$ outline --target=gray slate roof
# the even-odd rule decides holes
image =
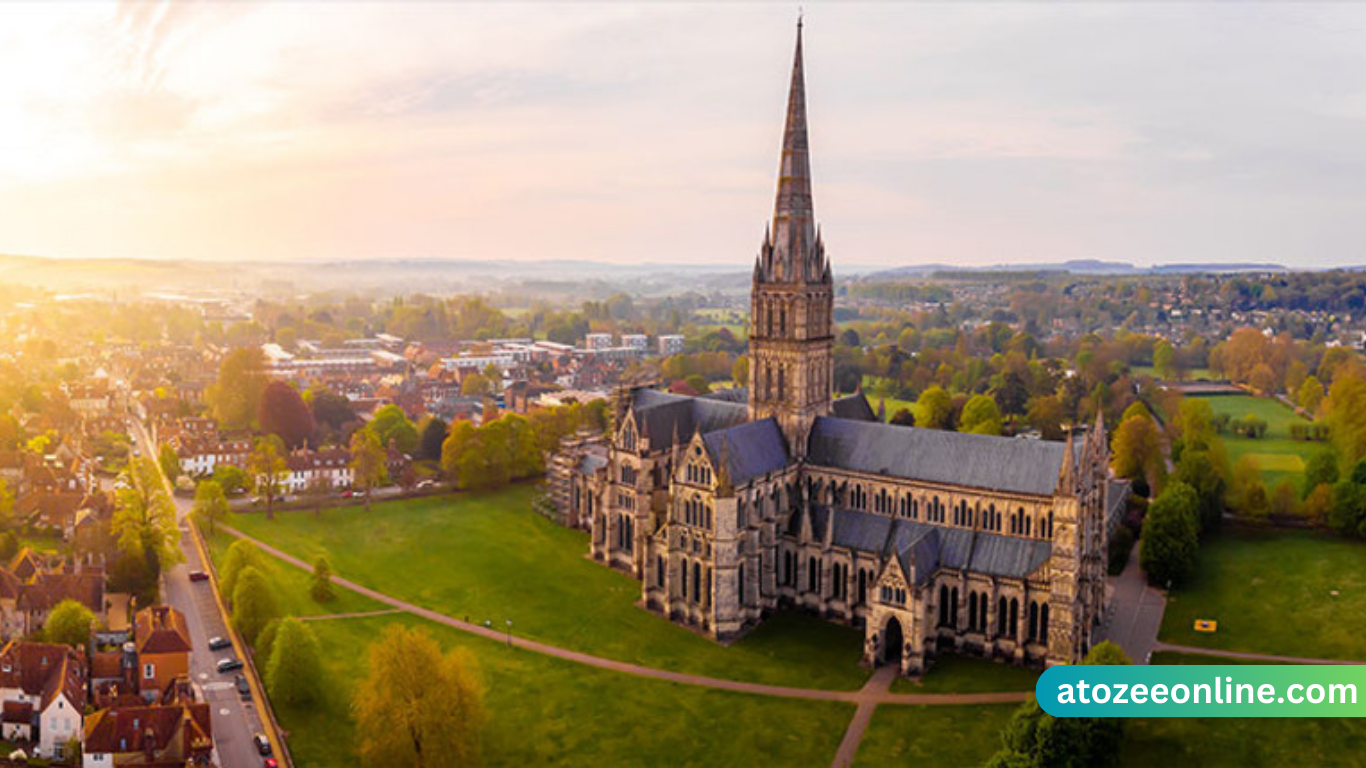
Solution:
[[[640,389],[633,393],[632,413],[636,421],[637,431],[649,437],[653,447],[668,446],[676,433],[680,441],[690,439],[694,433],[706,433],[743,423],[748,417],[747,404],[739,402],[683,396],[649,389]]]
[[[914,568],[917,583],[926,583],[939,568],[962,570],[1008,578],[1024,578],[1044,565],[1051,554],[1051,542],[970,530],[845,509],[828,509],[815,505],[811,509],[814,535],[817,521],[833,520],[832,545],[870,554],[896,556],[905,574]],[[799,515],[793,515],[798,524],[789,526],[789,533],[800,529]]]
[[[703,441],[713,464],[719,468],[724,460],[731,483],[736,486],[742,485],[752,479],[786,467],[789,461],[786,445],[776,421],[772,417],[703,434]]]
[[[815,465],[931,482],[999,491],[1051,496],[1057,485],[1065,452],[1065,443],[1058,442],[968,434],[818,416],[812,428],[808,460]]]
[[[870,422],[878,421],[876,415],[863,393],[861,392],[835,399],[832,403],[832,413],[836,418]]]

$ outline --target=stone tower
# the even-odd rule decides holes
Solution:
[[[773,223],[766,233],[754,268],[749,336],[750,383],[749,408],[752,420],[776,416],[794,458],[805,457],[809,430],[816,416],[830,413],[833,370],[833,293],[831,271],[813,215],[803,70],[801,27],[799,23],[784,135]]]

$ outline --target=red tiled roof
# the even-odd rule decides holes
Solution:
[[[135,618],[135,642],[139,653],[160,653],[191,652],[192,646],[186,622],[183,614],[170,606],[158,605],[145,608],[138,612]]]

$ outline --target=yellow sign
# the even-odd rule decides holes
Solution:
[[[1217,621],[1213,620],[1196,620],[1194,623],[1194,629],[1198,632],[1213,633],[1217,631]]]

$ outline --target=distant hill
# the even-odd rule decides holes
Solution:
[[[1048,273],[1083,275],[1133,275],[1214,274],[1288,272],[1289,268],[1283,265],[1267,263],[1179,263],[1139,267],[1130,263],[1093,260],[1073,260],[1064,262],[1003,264],[979,267],[936,264],[907,266],[868,272],[861,276],[862,280],[882,281],[913,278],[927,278],[937,273],[1010,272]]]

